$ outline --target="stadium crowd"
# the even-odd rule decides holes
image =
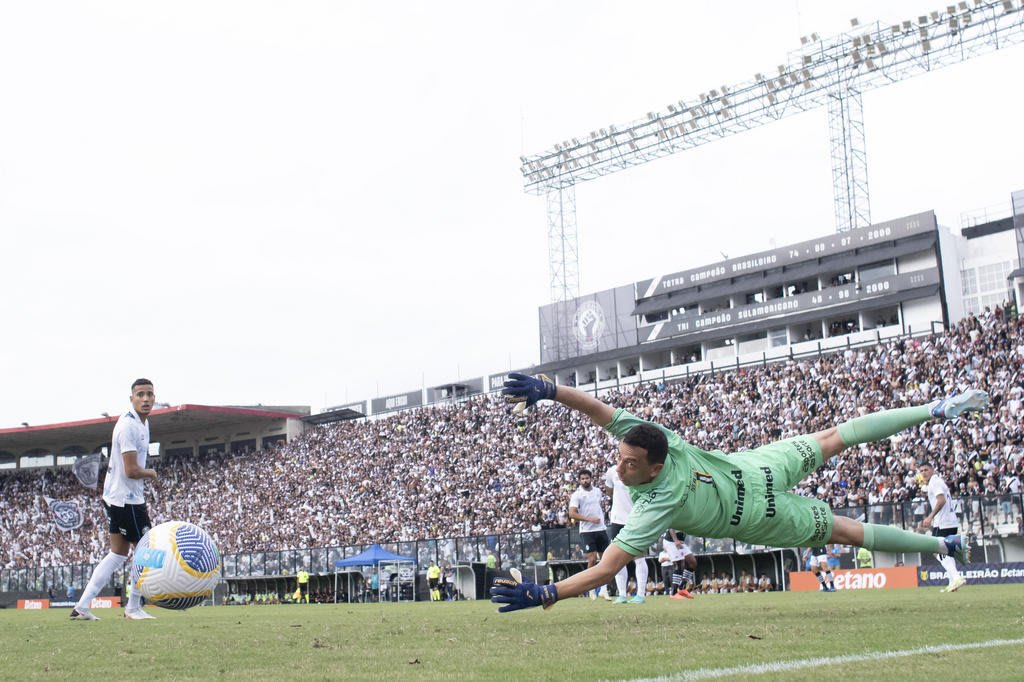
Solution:
[[[540,406],[517,418],[498,396],[484,396],[457,403],[400,412],[380,419],[345,422],[314,428],[285,446],[255,453],[155,460],[160,479],[153,488],[149,511],[153,520],[188,519],[208,528],[224,553],[503,533],[565,525],[566,506],[581,467],[603,474],[617,453],[612,437],[577,414],[557,406]],[[676,430],[697,447],[728,452],[751,448],[785,437],[821,430],[865,412],[922,403],[967,387],[985,388],[992,397],[992,409],[975,420],[927,423],[885,441],[861,446],[834,459],[796,488],[799,493],[822,498],[839,508],[913,500],[920,492],[913,476],[915,459],[931,458],[955,494],[989,496],[1020,492],[1024,461],[1024,335],[1021,322],[999,309],[966,318],[945,333],[734,371],[697,375],[674,384],[638,384],[606,394],[604,400]],[[106,553],[105,518],[96,493],[83,489],[69,472],[46,470],[0,474],[0,567],[43,566],[94,562]],[[86,512],[83,527],[70,533],[55,528],[43,497],[79,501]]]

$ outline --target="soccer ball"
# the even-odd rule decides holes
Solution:
[[[130,573],[130,581],[133,590],[138,590],[150,603],[164,608],[180,610],[192,608],[211,596],[220,576],[220,558],[218,550],[210,536],[198,526],[187,522],[169,521],[154,527],[143,536],[136,547]]]

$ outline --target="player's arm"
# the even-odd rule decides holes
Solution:
[[[579,522],[600,523],[601,519],[597,519],[585,516],[580,514],[578,508],[574,506],[570,506],[568,512],[568,517],[573,520]]]
[[[929,528],[935,516],[946,504],[946,496],[940,492],[936,497],[936,502],[930,513],[923,519],[921,524],[923,528]]]
[[[611,423],[615,409],[587,393],[571,387],[559,386],[555,393],[554,400],[588,416],[594,424],[600,427],[604,427]]]
[[[522,580],[517,571],[513,571],[513,578],[497,578],[491,590],[492,602],[502,604],[499,612],[507,612],[539,606],[548,608],[560,599],[577,596],[594,588],[608,583],[622,567],[626,566],[635,557],[612,543],[603,554],[601,559],[596,565],[555,584],[541,585]]]
[[[136,450],[122,452],[126,477],[133,479],[141,479],[148,478],[156,481],[158,477],[156,470],[139,467]]]
[[[502,391],[508,402],[525,403],[525,407],[530,407],[540,400],[554,400],[563,404],[588,416],[597,426],[604,427],[611,423],[615,409],[583,391],[565,386],[555,386],[545,374],[534,377],[519,373],[510,373]]]
[[[555,585],[559,599],[577,596],[595,588],[609,583],[621,569],[634,560],[635,556],[628,553],[612,542],[604,552],[596,565],[573,575]]]

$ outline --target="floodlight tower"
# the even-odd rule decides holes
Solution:
[[[574,185],[711,142],[788,116],[824,106],[829,116],[836,230],[841,231],[870,224],[870,214],[861,93],[1020,43],[1024,34],[1023,0],[974,0],[971,5],[964,1],[896,24],[863,26],[851,19],[851,31],[822,39],[815,32],[801,39],[802,46],[773,71],[735,85],[713,88],[627,123],[609,126],[560,142],[544,152],[520,158],[526,193],[547,196],[547,207],[552,301],[570,301],[578,295],[579,271]],[[567,331],[572,320],[566,319],[563,326]]]

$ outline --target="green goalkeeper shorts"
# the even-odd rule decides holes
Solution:
[[[758,513],[750,514],[732,536],[746,543],[782,547],[802,547],[825,544],[831,538],[834,520],[831,510],[825,502],[787,492],[823,464],[820,446],[812,436],[805,435],[768,444],[752,450],[731,454],[729,460],[738,462],[745,471],[758,471],[758,476],[747,475],[748,497],[758,501]]]

